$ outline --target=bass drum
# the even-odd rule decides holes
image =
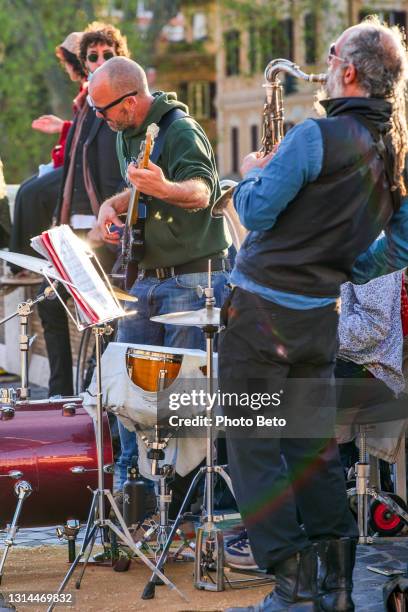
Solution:
[[[76,519],[82,522],[86,520],[89,512],[92,496],[88,488],[97,489],[97,462],[95,429],[93,421],[82,405],[82,400],[78,398],[64,398],[56,400],[45,400],[25,402],[18,402],[12,407],[0,404],[0,529],[11,521],[16,505],[17,499],[14,493],[14,485],[19,479],[31,483],[32,494],[25,500],[18,524],[21,528],[61,524],[70,519]],[[113,460],[112,446],[108,421],[105,414],[103,424],[104,446],[104,465],[111,464]],[[105,488],[112,488],[113,474],[105,474]]]

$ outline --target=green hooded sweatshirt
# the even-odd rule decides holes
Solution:
[[[211,205],[221,195],[213,151],[206,135],[197,122],[189,116],[175,120],[168,128],[160,157],[157,162],[167,179],[173,182],[180,182],[199,177],[206,181],[211,190],[210,204],[207,208],[192,212],[152,197],[147,199],[147,217],[145,225],[145,253],[140,265],[144,269],[182,265],[197,260],[224,254],[229,245],[223,219],[210,217]],[[143,124],[139,127],[130,128],[118,133],[117,144],[117,152],[122,174],[125,178],[127,166],[131,157],[137,157],[148,126],[152,123],[158,123],[167,112],[174,108],[179,108],[188,113],[187,107],[178,101],[174,93],[154,92],[155,99]]]

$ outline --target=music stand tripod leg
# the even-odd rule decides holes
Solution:
[[[29,482],[25,481],[20,481],[15,484],[14,490],[18,500],[11,524],[5,542],[5,547],[0,564],[0,585],[3,577],[5,563],[10,549],[14,545],[14,540],[18,530],[18,526],[17,525],[25,499],[31,494],[32,488]]]
[[[94,528],[92,537],[90,540],[90,545],[88,548],[80,574],[76,581],[75,586],[76,589],[80,589],[81,583],[87,566],[89,561],[90,556],[94,546],[96,537],[97,535],[97,528]]]
[[[110,520],[105,520],[105,525],[115,532],[118,537],[153,571],[154,575],[163,581],[171,590],[175,590],[183,600],[188,601],[185,595],[171,582],[137,546],[133,540],[131,535],[128,529],[113,497],[111,491],[107,490],[104,492],[111,504],[111,508],[119,524],[121,529]]]

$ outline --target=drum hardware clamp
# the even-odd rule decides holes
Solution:
[[[15,495],[19,498],[17,504],[13,518],[5,540],[5,547],[2,558],[0,562],[0,585],[2,580],[6,560],[8,553],[14,542],[18,529],[18,520],[21,513],[22,507],[25,500],[32,492],[32,486],[28,481],[20,480],[14,486]],[[9,472],[9,477],[15,478],[17,476],[13,476]]]
[[[15,389],[11,388],[0,388],[0,404],[4,405],[5,404],[11,405],[12,407],[16,403],[17,397],[17,395]]]
[[[10,405],[9,406],[5,406],[0,408],[0,420],[8,420],[12,419],[15,415],[15,408]]]
[[[74,403],[67,403],[62,406],[62,416],[67,417],[71,417],[75,416],[77,408],[77,405]]]
[[[85,466],[79,465],[78,466],[74,466],[70,468],[70,471],[75,474],[80,474],[88,472],[92,472],[97,471],[98,468],[86,468]],[[114,474],[114,464],[105,464],[103,467],[103,472],[107,474]]]
[[[76,520],[70,520],[66,521],[68,522],[62,526],[58,526],[56,529],[57,536],[60,541],[67,540],[68,546],[68,559],[69,563],[73,563],[75,559],[76,555],[76,549],[75,545],[76,539],[80,529],[80,522]]]
[[[24,474],[21,471],[17,470],[12,470],[5,474],[0,475],[0,478],[6,478],[4,477],[10,478],[16,480],[18,480],[22,478]]]

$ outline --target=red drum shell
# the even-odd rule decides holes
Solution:
[[[97,486],[97,462],[95,428],[92,420],[82,405],[81,400],[63,399],[56,400],[47,400],[16,404],[14,417],[7,419],[0,419],[0,528],[11,521],[17,501],[14,491],[14,486],[17,481],[9,477],[1,477],[13,470],[21,471],[23,475],[21,479],[26,480],[32,485],[33,493],[25,500],[18,524],[22,527],[31,527],[61,524],[70,519],[85,521],[89,512],[92,496],[88,486],[95,490]],[[103,423],[104,445],[104,464],[113,463],[112,446],[108,420],[105,414]],[[74,416],[63,416],[63,404],[76,403],[76,410]],[[94,471],[75,474],[70,469],[77,465]],[[105,473],[105,488],[112,488],[113,475]]]

